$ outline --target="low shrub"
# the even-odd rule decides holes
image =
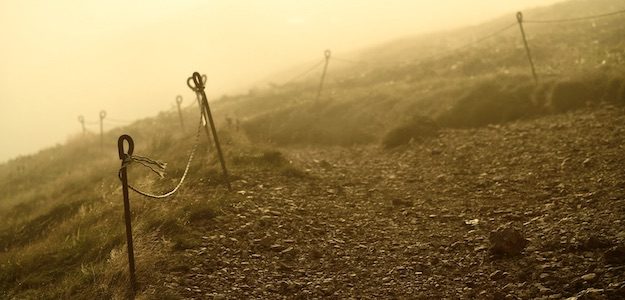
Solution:
[[[567,80],[565,81],[561,81],[556,83],[553,88],[550,95],[548,104],[550,109],[554,112],[564,112],[576,109],[584,106],[591,101],[595,93],[591,87],[591,85],[584,81],[580,80]]]
[[[397,127],[388,132],[384,137],[382,143],[384,147],[388,149],[404,145],[410,142],[410,140],[419,141],[429,138],[434,137],[438,135],[439,127],[433,120],[427,117],[418,116],[414,118],[409,122],[403,125]]]
[[[323,145],[339,145],[343,146],[368,143],[374,140],[374,136],[369,129],[370,116],[363,114],[355,113],[356,101],[350,102],[342,102],[325,101],[321,102],[311,102],[270,112],[253,118],[243,123],[243,128],[251,140],[257,142],[268,142],[280,145],[308,144]]]
[[[527,78],[518,78],[491,79],[477,84],[467,93],[458,100],[450,109],[439,116],[438,122],[445,127],[476,127],[491,124],[497,124],[511,121],[525,117],[534,116],[538,114],[542,111],[541,105],[532,100],[535,96],[536,85]]]
[[[589,105],[595,105],[604,102],[616,104],[623,104],[625,95],[625,76],[617,70],[604,69],[600,69],[594,72],[575,77],[571,79],[565,79],[555,83],[549,97],[548,107],[553,112],[557,113],[572,110]]]

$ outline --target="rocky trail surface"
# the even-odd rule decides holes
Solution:
[[[356,298],[379,299],[534,299],[625,299],[625,110],[609,107],[599,110],[587,110],[477,129],[443,130],[439,137],[392,151],[372,147],[296,149],[284,150],[295,166],[307,171],[303,177],[275,176],[263,173],[245,174],[234,184],[238,200],[228,203],[221,215],[202,224],[202,246],[180,252],[189,268],[163,271],[161,284],[188,299],[239,299],[252,298],[275,299],[337,299]],[[528,241],[519,255],[495,255],[491,250],[490,233],[502,226],[518,229]]]

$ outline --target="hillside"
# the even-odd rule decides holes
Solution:
[[[625,55],[622,37],[625,33],[622,15],[578,22],[550,23],[528,23],[524,25],[540,82],[534,86],[515,15],[511,14],[479,26],[406,39],[365,50],[351,57],[330,59],[329,70],[321,100],[315,101],[321,66],[303,80],[252,91],[247,95],[226,97],[219,107],[229,114],[247,121],[246,130],[257,141],[266,140],[285,145],[309,144],[334,145],[363,144],[380,141],[391,128],[406,125],[416,116],[426,116],[436,119],[445,126],[462,127],[499,123],[538,114],[547,114],[584,106],[586,101],[606,101],[622,102]],[[611,12],[625,9],[623,2],[613,0],[587,1],[576,0],[545,8],[523,12],[526,20],[551,20]],[[471,116],[451,110],[457,103],[464,101],[471,106],[478,100],[483,107],[506,106],[505,111],[475,111]],[[572,85],[575,91],[571,94],[579,96],[572,99],[559,91]],[[492,94],[480,100],[473,99],[486,91]],[[449,122],[463,117],[470,120]],[[343,130],[333,130],[338,123]],[[588,95],[597,95],[591,100]]]
[[[191,149],[200,141],[181,191],[160,201],[130,193],[139,286],[138,297],[150,299],[329,298],[475,298],[518,299],[539,298],[622,299],[625,294],[625,172],[625,47],[625,13],[599,19],[576,22],[524,24],[539,76],[538,84],[533,82],[514,16],[506,16],[475,27],[404,39],[346,57],[331,58],[326,84],[319,101],[315,101],[319,72],[289,82],[251,90],[248,94],[225,96],[211,104],[232,178],[233,192],[226,190],[216,156],[202,129],[196,128],[199,117],[197,105],[184,109],[185,128],[179,126],[177,112],[171,111],[105,132],[103,148],[96,134],[77,135],[64,144],[0,164],[0,299],[120,299],[130,297],[116,138],[125,133],[134,137],[136,154],[168,162],[166,178],[160,178],[138,164],[130,166],[129,181],[140,189],[157,193],[170,191],[182,177]],[[616,0],[572,1],[524,12],[527,21],[573,18],[625,9],[625,4]],[[519,255],[509,257],[492,250],[491,233],[501,226],[513,226],[522,232],[529,243]]]

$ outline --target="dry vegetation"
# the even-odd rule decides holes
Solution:
[[[527,27],[541,80],[533,84],[516,28],[492,40],[435,58],[420,59],[447,47],[465,43],[469,32],[487,33],[514,20],[512,16],[477,27],[400,41],[361,54],[360,60],[369,62],[330,70],[322,100],[313,102],[317,83],[313,79],[251,91],[246,95],[225,97],[214,103],[214,113],[221,120],[228,116],[242,120],[241,129],[217,122],[236,191],[230,194],[223,186],[218,164],[203,135],[186,184],[178,194],[166,200],[150,200],[131,194],[140,296],[148,298],[349,298],[472,298],[603,297],[617,299],[625,294],[625,235],[624,116],[625,92],[624,16],[560,25],[533,24]],[[124,298],[129,296],[116,141],[119,134],[128,133],[136,140],[135,153],[169,162],[168,177],[159,179],[140,168],[130,169],[130,181],[144,190],[163,192],[173,187],[181,175],[195,136],[196,106],[185,110],[186,130],[179,130],[176,112],[167,112],[106,133],[106,148],[99,150],[99,136],[76,136],[63,145],[0,164],[0,298],[19,299]],[[526,18],[551,19],[624,9],[618,0],[574,1],[526,13]],[[518,257],[497,257],[488,252],[490,232],[507,223],[522,229],[530,243]]]

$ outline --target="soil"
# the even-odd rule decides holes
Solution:
[[[474,129],[444,130],[437,137],[392,151],[374,147],[283,149],[293,164],[307,173],[300,179],[263,171],[241,176],[234,184],[237,200],[227,204],[219,217],[201,224],[201,246],[181,251],[190,269],[164,271],[161,285],[186,298],[205,299],[287,299],[439,299],[558,299],[572,297],[576,299],[625,299],[625,109],[605,107]],[[493,252],[489,236],[499,228],[516,229],[528,242],[521,242],[518,255]]]

